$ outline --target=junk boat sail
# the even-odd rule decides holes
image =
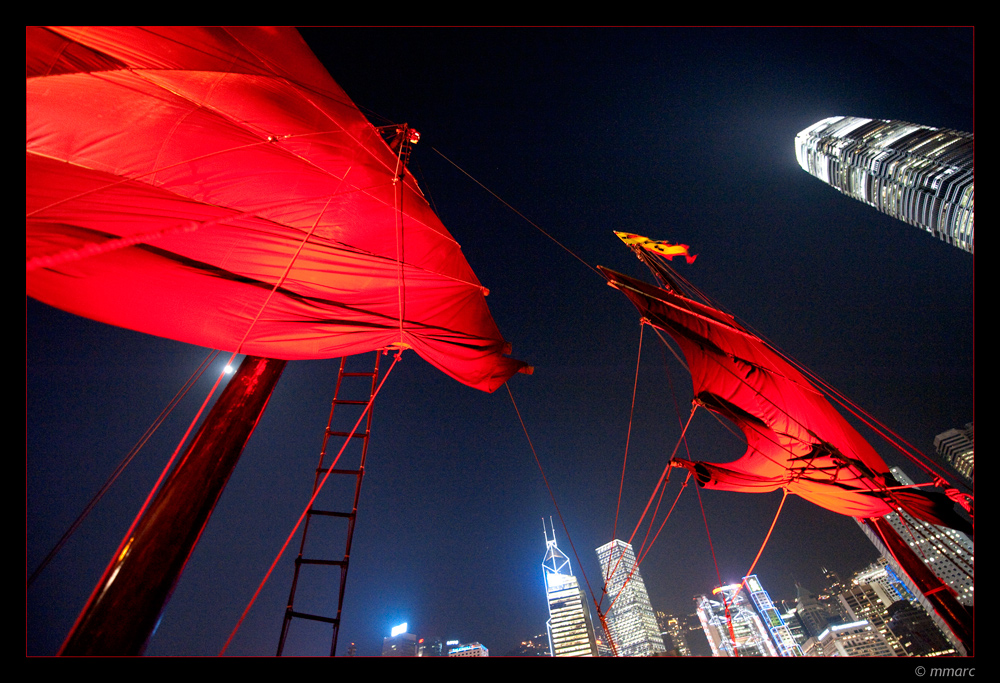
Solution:
[[[823,394],[778,351],[716,307],[695,301],[666,261],[680,254],[692,261],[686,245],[672,245],[632,234],[616,233],[652,271],[660,284],[656,287],[598,265],[609,285],[624,293],[647,323],[669,334],[682,350],[693,381],[694,403],[728,419],[741,429],[748,445],[744,455],[730,463],[694,462],[676,458],[672,464],[690,470],[701,487],[718,490],[761,493],[782,489],[839,514],[860,518],[882,540],[971,654],[971,618],[966,608],[957,601],[953,590],[932,574],[882,518],[887,513],[902,511],[924,521],[971,533],[971,525],[954,510],[953,498],[967,503],[971,515],[971,499],[950,488],[945,494],[904,487],[894,479],[879,453],[832,407]]]
[[[471,387],[491,392],[528,365],[513,359],[485,303],[486,291],[406,168],[406,156],[417,135],[405,125],[390,128],[387,141],[334,81],[293,28],[29,27],[26,31],[26,294],[62,310],[117,326],[211,348],[249,355],[189,451],[137,526],[127,534],[62,652],[85,654],[140,653],[287,360],[341,357],[381,349],[411,349],[440,370]]]

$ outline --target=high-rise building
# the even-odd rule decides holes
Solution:
[[[934,440],[935,450],[940,458],[954,469],[971,484],[974,483],[974,423],[967,423],[964,428],[949,430],[936,436]]]
[[[553,538],[549,541],[543,519],[543,531],[546,543],[546,553],[542,564],[549,614],[547,625],[550,654],[557,657],[598,656],[596,639],[587,599],[572,572],[569,558],[558,549],[553,526]]]
[[[779,654],[761,618],[754,609],[740,583],[714,588],[713,594],[717,599],[702,595],[695,598],[697,612],[707,638],[715,656],[741,657],[752,656],[777,657]]]
[[[664,644],[668,648],[668,652],[675,652],[677,656],[691,656],[692,654],[685,637],[686,628],[680,619],[676,616],[660,611],[656,611],[656,618]]]
[[[551,648],[548,633],[541,633],[533,637],[521,641],[518,647],[502,655],[509,657],[544,656],[551,656]]]
[[[744,579],[746,588],[750,593],[751,598],[769,633],[779,656],[791,657],[803,655],[791,631],[782,618],[780,612],[773,603],[769,595],[761,584],[756,575],[750,575]]]
[[[384,638],[383,645],[382,656],[407,657],[413,657],[418,656],[417,643],[417,636],[408,632],[408,626],[406,622],[392,628],[390,637]]]
[[[912,602],[917,599],[912,592],[900,578],[890,565],[886,557],[882,557],[874,563],[863,569],[856,572],[853,577],[853,583],[864,583],[880,585],[892,602],[903,600]]]
[[[448,653],[448,657],[488,657],[489,653],[487,648],[478,642],[460,644],[451,648]]]
[[[918,604],[903,599],[891,604],[887,611],[889,617],[888,626],[909,656],[942,656],[955,655],[956,651],[930,617]]]
[[[611,601],[607,616],[608,626],[619,656],[649,656],[666,651],[645,586],[637,565],[633,548],[629,543],[617,539],[596,549],[601,566],[605,589]]]
[[[833,611],[829,600],[821,602],[816,596],[800,584],[796,583],[797,594],[795,612],[808,637],[816,637],[832,623],[838,623],[842,620],[839,614]]]
[[[866,618],[883,633],[887,641],[897,653],[912,656],[936,656],[956,653],[955,649],[903,581],[896,575],[887,559],[881,557],[877,563],[855,573],[853,578],[854,590],[847,591],[838,597],[856,619]],[[871,597],[873,593],[878,599],[878,604],[873,604]]]
[[[820,121],[799,133],[795,140],[796,156],[803,169],[847,195],[864,202],[891,216],[932,233],[945,241],[971,253],[974,249],[974,193],[973,134],[898,121],[836,116]]]
[[[881,633],[888,644],[896,654],[904,656],[908,653],[888,626],[889,617],[888,608],[894,601],[886,592],[881,584],[856,583],[838,595],[838,599],[851,618],[851,622],[866,620]]]
[[[955,591],[958,601],[970,607],[974,606],[974,547],[970,538],[964,533],[947,527],[937,526],[904,513],[888,513],[884,518],[920,559],[941,581]],[[895,574],[906,586],[961,655],[966,655],[966,649],[943,620],[926,597],[897,563],[890,551],[868,526],[857,520],[862,530],[877,547]],[[913,480],[897,467],[891,467],[890,471],[896,480],[905,485],[914,485]]]
[[[937,526],[915,518],[906,513],[892,513],[884,517],[935,575],[957,592],[958,601],[967,606],[974,606],[974,548],[972,540],[965,533],[947,527]],[[905,485],[915,484],[898,466],[889,468],[896,480]]]
[[[849,657],[881,657],[896,656],[895,652],[879,631],[866,620],[842,624],[832,625],[817,636],[809,639],[803,649],[806,656]]]

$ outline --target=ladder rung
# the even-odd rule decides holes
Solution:
[[[378,377],[379,358],[376,352],[373,372],[346,372],[346,358],[342,359],[324,439],[314,484],[314,494],[321,477],[326,478],[330,474],[353,475],[356,479],[354,490],[354,501],[356,507],[364,474],[364,465],[369,443],[369,431],[346,432],[332,430],[336,406],[352,406],[363,407],[368,411],[375,394],[375,387]],[[295,573],[288,601],[277,654],[282,654],[291,618],[300,618],[331,624],[333,633],[331,655],[335,654],[341,619],[293,611],[293,606],[301,565],[340,567],[340,576],[338,606],[343,604],[344,590],[357,511],[342,512],[309,508],[307,514],[345,519],[349,520],[347,525],[335,524],[333,533],[346,526],[346,545],[342,559],[335,560],[315,558],[302,558],[306,545],[306,533],[309,528],[308,523],[303,531],[299,555],[295,560]],[[344,463],[358,462],[358,469],[338,469],[334,467],[337,461],[330,461],[328,466],[324,467],[328,439],[332,436],[346,438],[342,450],[351,443],[350,438],[361,438],[360,460],[352,460]],[[351,383],[352,392],[345,391],[342,381],[346,378],[365,378],[371,381],[370,387],[358,382]],[[340,398],[340,394],[362,396],[367,388],[370,396],[363,400]],[[338,411],[338,426],[346,423]],[[371,413],[367,412],[367,425],[372,425]],[[359,412],[350,407],[348,415]],[[362,426],[360,418],[354,430]],[[319,554],[333,554],[334,550],[327,553],[321,550]],[[329,535],[332,529],[326,529],[325,533]],[[341,479],[341,484],[348,483]]]
[[[334,474],[346,474],[357,475],[361,473],[362,471],[358,469],[353,470],[349,469],[333,469],[332,472]],[[318,468],[317,473],[321,474],[325,474],[328,470],[328,468]]]
[[[299,564],[325,565],[330,566],[342,566],[346,564],[344,560],[328,560],[318,559],[296,558],[296,563]]]
[[[335,618],[320,616],[288,610],[287,613],[288,616],[307,619],[317,621],[333,624],[337,624],[338,620]]]
[[[367,432],[357,432],[353,433],[347,432],[333,431],[327,430],[327,433],[332,436],[344,437],[365,438],[369,437]]]
[[[350,512],[340,512],[317,510],[309,510],[309,514],[313,514],[327,516],[350,518],[354,517],[356,513]]]

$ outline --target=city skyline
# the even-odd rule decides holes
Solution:
[[[852,570],[853,581],[844,586],[834,572],[817,567],[817,572],[833,583],[821,591],[827,604],[820,621],[810,622],[808,613],[782,615],[776,605],[789,602],[784,595],[777,603],[764,588],[757,574],[745,577],[742,587],[738,584],[715,588],[710,599],[705,595],[694,596],[689,612],[678,616],[657,611],[656,618],[662,633],[683,634],[681,627],[686,620],[694,618],[696,636],[701,641],[692,643],[689,635],[682,635],[687,645],[678,648],[678,656],[711,656],[710,648],[719,653],[715,656],[731,656],[731,646],[724,643],[725,611],[718,596],[725,595],[735,628],[741,656],[759,656],[762,651],[771,657],[802,657],[807,640],[826,640],[828,645],[846,656],[848,650],[826,637],[838,633],[846,626],[848,631],[868,642],[875,638],[888,644],[897,656],[908,656],[896,639],[899,632],[911,638],[914,630],[931,627],[935,644],[947,642],[943,624],[933,626],[926,610],[916,605],[916,598],[898,578],[884,557],[869,566]],[[416,632],[421,656],[440,656],[448,652],[444,639],[421,636],[421,629],[409,629]],[[493,656],[537,656],[542,645],[534,641],[551,637],[546,633],[522,641],[522,650],[503,653],[495,652]],[[800,592],[797,602],[808,611],[819,609],[814,597],[802,604],[803,597]],[[817,649],[815,642],[809,647],[810,657],[823,653],[823,645]],[[888,622],[894,614],[908,620],[908,624]],[[414,634],[402,632],[405,624],[392,629],[411,639]],[[447,641],[447,646],[458,646],[462,641],[454,638]],[[801,635],[794,635],[807,623],[813,624]],[[883,638],[871,635],[868,625],[881,633]],[[437,654],[424,653],[425,649],[438,646]],[[674,649],[663,636],[667,652]],[[386,644],[400,636],[385,636]],[[565,565],[565,556],[552,564]],[[787,619],[804,620],[798,626]],[[955,654],[953,647],[940,653]],[[610,647],[600,656],[611,656]],[[903,629],[892,634],[887,628]],[[544,655],[552,656],[548,648]],[[911,605],[903,610],[904,603]]]
[[[698,261],[676,269],[926,453],[940,432],[973,420],[973,256],[837,193],[799,169],[793,150],[795,133],[830,115],[853,114],[973,131],[972,29],[900,29],[430,30],[426,29],[315,29],[301,32],[334,79],[376,124],[406,121],[422,132],[409,166],[486,289],[492,315],[535,375],[515,377],[509,385],[532,442],[530,447],[505,389],[490,395],[465,388],[406,351],[378,398],[339,640],[356,643],[358,654],[377,655],[389,626],[408,620],[421,633],[460,634],[502,654],[542,629],[548,611],[540,595],[538,518],[553,515],[580,583],[599,583],[600,565],[591,550],[613,538],[629,538],[682,428],[691,400],[684,370],[647,329],[633,414],[631,407],[641,329],[634,311],[598,277],[455,169],[439,151],[585,260],[648,279],[613,229],[689,244]],[[39,563],[208,351],[78,319],[29,300],[27,307],[27,570]],[[336,377],[336,361],[290,362],[149,644],[150,655],[217,654],[308,500]],[[747,575],[782,498],[701,491],[688,486],[641,567],[654,607],[670,613],[688,613],[693,595]],[[52,564],[27,591],[28,653],[54,654],[213,380],[199,383]],[[755,570],[774,597],[793,595],[795,580],[816,587],[822,565],[844,573],[879,556],[853,522],[789,497]],[[293,571],[288,555],[279,563],[230,648],[231,655],[271,655],[276,647]],[[737,458],[745,447],[700,410],[681,449],[722,462]],[[321,654],[330,647],[326,631],[290,654]],[[684,478],[672,477],[667,495],[673,498]]]

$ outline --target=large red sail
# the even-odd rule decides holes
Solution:
[[[666,289],[655,287],[599,266],[611,285],[624,293],[651,324],[671,335],[681,348],[690,368],[696,402],[732,420],[744,433],[748,447],[743,457],[725,464],[674,460],[692,471],[704,488],[749,492],[765,492],[783,488],[825,508],[846,515],[865,518],[879,517],[901,507],[919,519],[960,528],[967,526],[944,495],[899,489],[883,459],[800,372],[760,339],[739,325],[731,316]]]
[[[465,384],[491,392],[525,365],[503,355],[510,352],[486,307],[485,289],[409,174],[399,172],[397,155],[336,84],[293,28],[27,28],[26,33],[26,294],[51,305],[99,321],[199,345],[279,359],[331,358],[394,345],[412,348],[432,364]],[[51,256],[82,254],[89,247],[99,253],[72,260],[46,261]]]

